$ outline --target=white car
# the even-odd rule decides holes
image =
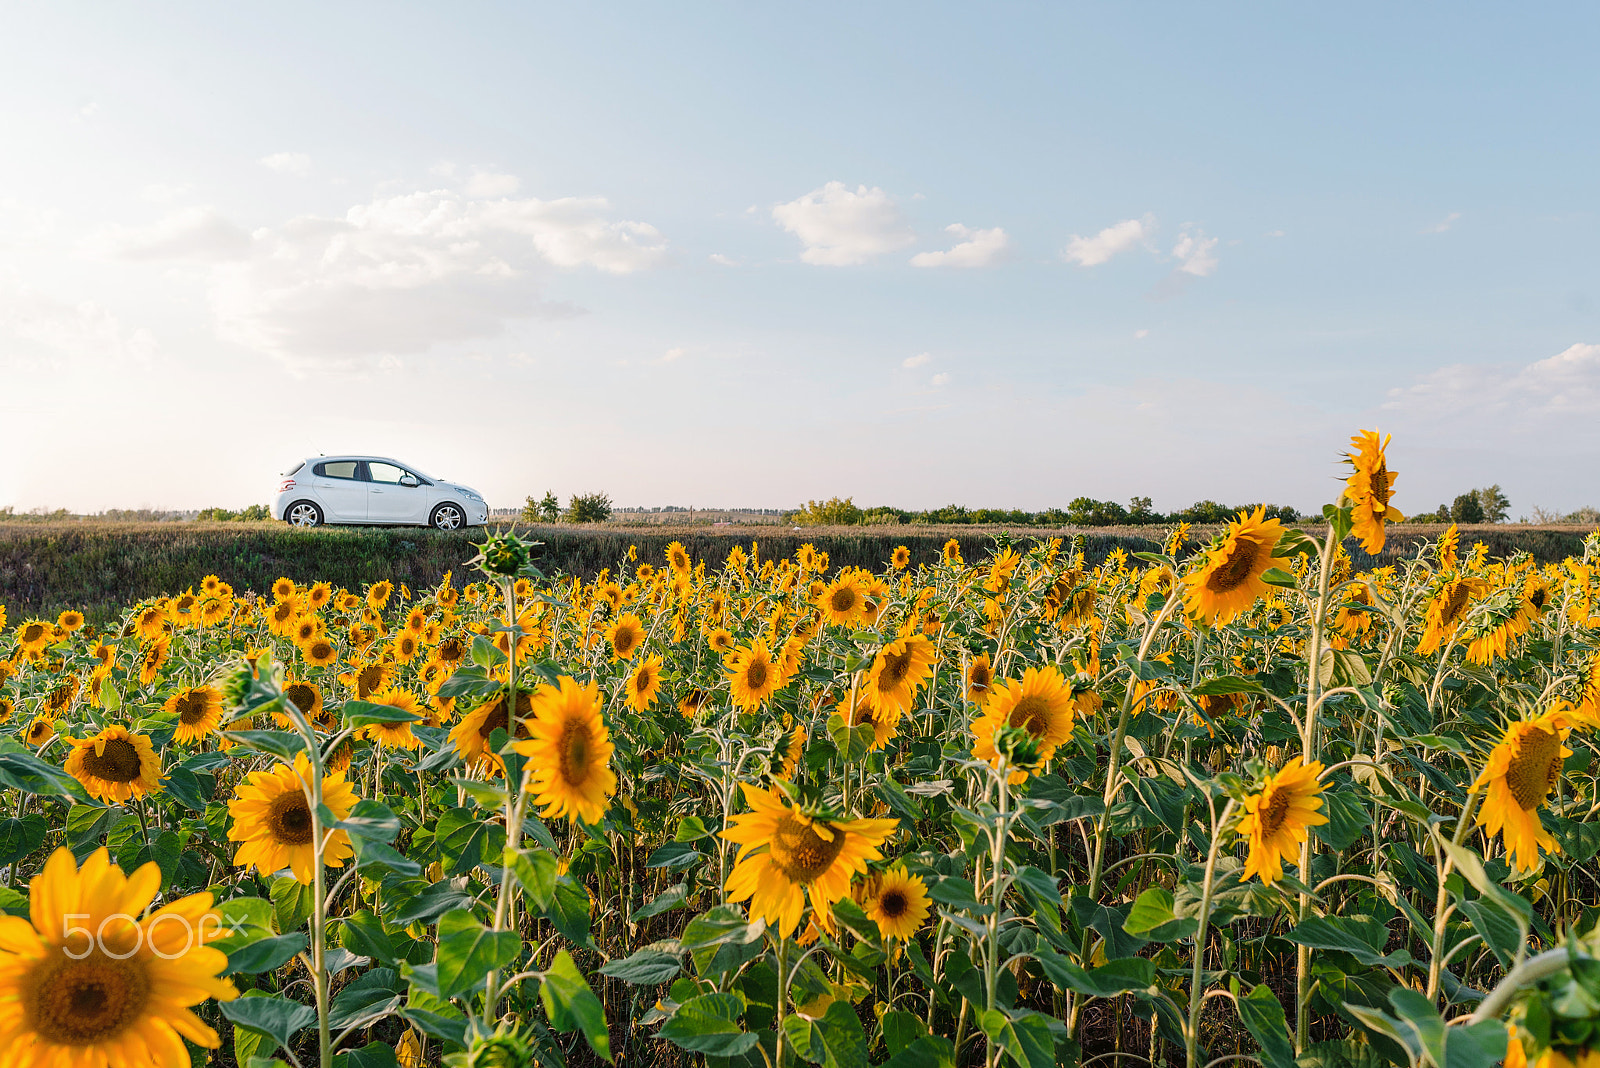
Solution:
[[[325,524],[426,525],[443,531],[486,524],[488,509],[483,497],[472,488],[428,477],[416,469],[391,458],[363,456],[320,456],[302,461],[285,474],[273,504],[273,517],[297,526],[313,527]]]

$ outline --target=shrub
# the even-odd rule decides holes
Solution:
[[[607,494],[598,492],[584,494],[575,494],[570,499],[565,518],[569,523],[599,523],[607,521],[612,513],[612,502]]]

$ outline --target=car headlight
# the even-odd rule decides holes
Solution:
[[[468,499],[482,504],[485,500],[478,494],[470,489],[462,488],[459,492]]]

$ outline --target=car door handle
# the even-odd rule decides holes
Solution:
[[[370,493],[380,494],[384,491],[374,488],[369,490]]]

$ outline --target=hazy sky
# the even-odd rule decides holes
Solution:
[[[501,508],[532,494],[607,491],[620,505],[785,506],[834,493],[864,503],[1044,508],[1083,494],[1178,508],[1200,498],[1316,505],[1336,494],[1337,456],[1358,427],[1391,430],[1401,509],[1426,510],[1468,488],[1500,482],[1518,513],[1600,503],[1600,119],[1593,61],[1600,16],[1592,5],[433,4],[11,4],[0,55],[0,504],[69,508],[238,506],[267,499],[287,465],[318,452],[375,451],[476,486]]]

